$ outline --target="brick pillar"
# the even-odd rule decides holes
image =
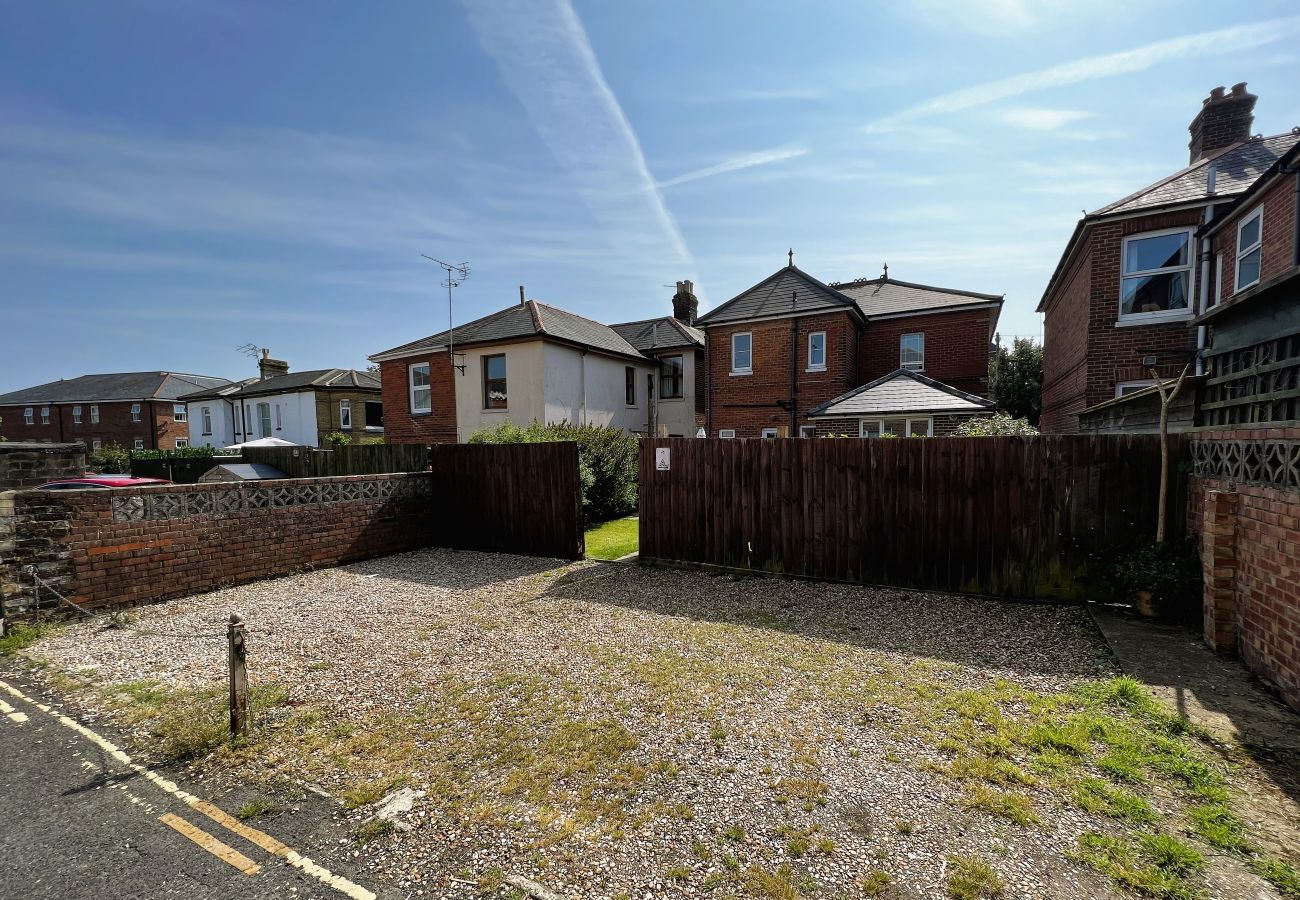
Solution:
[[[1215,651],[1235,654],[1237,647],[1237,605],[1236,598],[1237,554],[1236,550],[1238,495],[1235,491],[1209,490],[1206,495],[1201,526],[1201,560],[1204,582],[1203,621],[1205,642]]]

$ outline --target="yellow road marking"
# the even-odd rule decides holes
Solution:
[[[260,870],[261,866],[242,854],[186,820],[171,813],[164,813],[159,819],[203,849],[247,875],[251,875]]]
[[[21,724],[28,721],[28,717],[25,713],[19,712],[11,705],[0,699],[0,712],[17,724]]]
[[[293,852],[289,847],[264,832],[247,825],[210,803],[200,800],[190,805],[195,809],[274,856],[286,857]]]
[[[161,790],[234,831],[229,824],[215,817],[204,807],[208,807],[228,819],[218,808],[187,792],[147,767],[134,762],[129,755],[108,740],[49,706],[27,696],[8,683],[0,680],[0,689],[50,715],[61,724],[81,735],[124,766],[142,776]],[[233,819],[238,826],[284,848],[276,853],[296,868],[354,900],[377,900],[376,895],[367,889],[329,871],[272,838]],[[263,846],[259,840],[253,840],[241,831],[236,831],[259,846]]]

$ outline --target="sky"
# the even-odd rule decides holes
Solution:
[[[120,0],[96,4],[47,0],[0,5],[0,392],[93,372],[166,370],[245,378],[257,373],[239,346],[264,346],[296,370],[366,366],[366,356],[446,328],[449,315],[442,271],[422,255],[470,265],[470,276],[455,290],[453,320],[465,323],[528,296],[609,323],[669,314],[676,280],[694,280],[703,312],[784,266],[790,248],[799,267],[826,282],[878,275],[884,262],[896,279],[1006,295],[1001,334],[1039,336],[1036,304],[1079,216],[1186,165],[1187,126],[1211,88],[1246,80],[1259,98],[1254,131],[1275,135],[1300,124],[1300,17],[1292,0],[1247,0],[1233,4],[1155,0],[910,0],[906,3],[518,0],[343,2]]]

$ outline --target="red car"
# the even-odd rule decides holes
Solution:
[[[58,480],[39,485],[36,490],[73,490],[130,487],[170,484],[169,480],[117,474],[106,474],[100,475],[88,474],[82,477]]]

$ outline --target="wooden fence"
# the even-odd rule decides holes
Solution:
[[[525,444],[434,445],[430,450],[434,512],[432,544],[439,546],[577,559],[584,557],[585,545],[577,446],[573,441]]]
[[[640,556],[644,562],[688,563],[842,581],[1033,598],[1079,598],[1096,592],[1098,570],[1112,551],[1153,540],[1156,526],[1160,439],[1153,435],[1074,435],[990,438],[766,440],[656,439],[644,442],[641,455]],[[1170,494],[1171,534],[1181,534],[1183,478],[1174,472]],[[668,450],[667,469],[656,451]],[[1179,441],[1170,438],[1176,460]]]
[[[306,447],[246,447],[241,449],[243,462],[268,464],[286,473],[287,477],[325,477],[347,475],[386,474],[425,471],[428,466],[428,448],[421,444],[382,444],[378,445],[347,445],[331,449],[318,449]]]

